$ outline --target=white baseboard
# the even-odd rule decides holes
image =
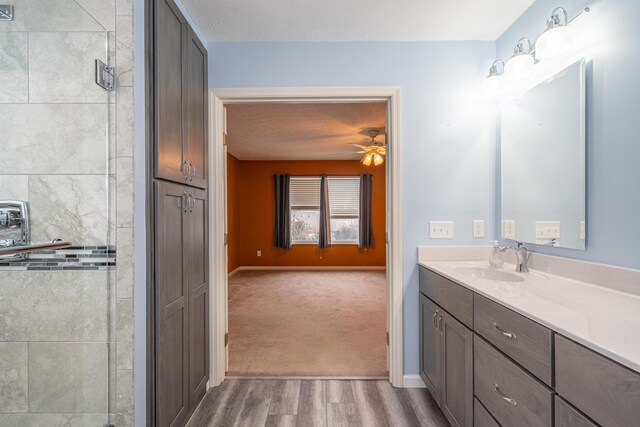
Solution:
[[[414,374],[412,375],[404,375],[403,378],[403,388],[426,388],[426,386],[423,381],[420,375]]]
[[[228,278],[232,277],[234,275],[240,271],[242,267],[238,267],[232,271],[228,273]]]
[[[386,266],[241,266],[229,273],[229,277],[239,271],[255,271],[266,270],[281,271],[286,270],[309,271],[317,271],[321,270],[336,271],[382,271],[386,270]]]

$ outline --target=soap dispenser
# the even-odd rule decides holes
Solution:
[[[489,263],[492,268],[502,268],[504,264],[503,252],[500,250],[499,241],[492,241],[493,246],[489,260]]]

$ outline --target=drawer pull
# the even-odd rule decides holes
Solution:
[[[494,328],[498,331],[504,336],[509,338],[512,339],[516,338],[516,335],[510,332],[508,332],[504,330],[495,322],[494,323]]]
[[[442,327],[443,317],[442,313],[439,318],[438,329],[440,330],[441,336],[444,334],[444,331]]]
[[[512,405],[516,407],[517,403],[514,399],[510,398],[503,394],[499,387],[500,386],[496,383],[494,383],[494,388],[501,398]]]
[[[438,310],[436,310],[433,316],[433,323],[435,328],[438,329],[437,321],[436,318],[438,314]]]

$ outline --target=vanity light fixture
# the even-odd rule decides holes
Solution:
[[[523,37],[518,42],[514,48],[514,54],[507,62],[504,67],[504,75],[509,80],[519,80],[527,77],[532,74],[535,62],[532,51],[532,44],[529,38]]]
[[[570,50],[573,44],[573,37],[572,30],[569,26],[569,24],[585,14],[590,12],[590,8],[585,8],[575,17],[569,21],[567,11],[562,7],[558,7],[552,11],[551,17],[546,21],[547,29],[541,34],[536,42],[535,49],[535,53],[536,59],[541,60],[555,58]]]
[[[484,85],[487,91],[491,93],[496,93],[499,87],[500,82],[504,73],[505,64],[503,60],[497,59],[492,65],[489,70],[489,73],[486,78]],[[501,70],[497,67],[501,64]]]

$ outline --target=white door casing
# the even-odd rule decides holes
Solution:
[[[211,322],[210,329],[210,386],[217,386],[224,380],[228,358],[225,336],[227,332],[227,248],[225,244],[226,222],[226,149],[223,138],[226,131],[226,104],[244,102],[310,102],[317,103],[364,102],[386,102],[388,110],[387,120],[388,143],[386,165],[387,293],[387,327],[389,334],[388,361],[390,383],[397,387],[403,387],[403,328],[402,221],[402,187],[400,115],[400,87],[325,87],[321,88],[261,88],[209,89],[209,174],[210,232],[210,282],[211,286],[210,315]]]

